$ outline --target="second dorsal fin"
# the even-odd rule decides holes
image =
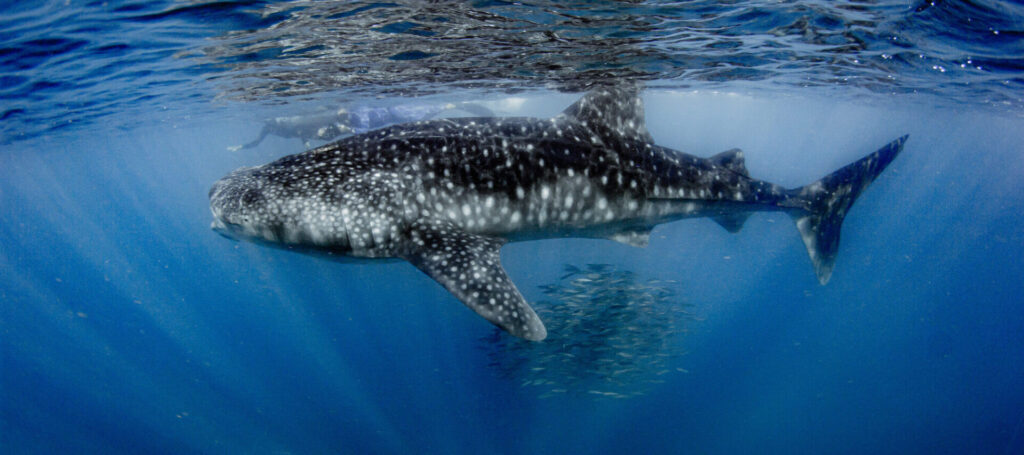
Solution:
[[[713,164],[724,167],[736,173],[750,178],[749,172],[745,166],[745,162],[742,150],[735,148],[717,154],[709,158],[709,159]]]

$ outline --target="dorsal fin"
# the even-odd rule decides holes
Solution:
[[[709,159],[713,164],[724,167],[736,173],[746,177],[750,177],[749,173],[745,166],[745,162],[742,150],[734,148],[715,155],[709,158]]]
[[[603,140],[616,139],[640,140],[646,142],[654,142],[646,128],[644,117],[644,109],[640,94],[640,89],[637,84],[612,87],[601,87],[593,89],[575,103],[564,110],[561,116],[574,119],[584,123]]]

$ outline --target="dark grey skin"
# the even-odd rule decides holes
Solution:
[[[753,211],[783,211],[794,217],[822,285],[830,278],[838,246],[840,224],[853,202],[903,148],[904,137],[810,185],[791,190],[749,177],[740,150],[731,150],[705,159],[655,145],[644,125],[643,107],[636,88],[611,88],[592,91],[555,118],[456,118],[401,124],[358,135],[258,167],[239,169],[215,183],[210,191],[214,228],[227,235],[305,252],[364,258],[403,258],[425,272],[478,314],[515,336],[537,341],[547,337],[543,324],[512,283],[500,263],[499,248],[508,241],[558,237],[607,238],[637,246],[646,246],[655,225],[691,217],[711,217],[733,233]]]

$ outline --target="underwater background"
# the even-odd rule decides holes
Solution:
[[[1008,1],[502,2],[155,2],[71,1],[5,2],[0,15],[0,453],[12,453],[873,453],[1024,454],[1024,5]],[[757,213],[734,235],[706,218],[659,225],[645,250],[605,240],[565,239],[512,243],[502,249],[504,267],[550,329],[544,343],[523,342],[495,329],[406,262],[343,263],[227,240],[210,230],[209,186],[232,169],[264,163],[332,140],[325,131],[260,134],[277,119],[331,119],[342,107],[356,132],[402,119],[474,115],[553,117],[593,85],[642,80],[648,127],[657,144],[704,157],[735,147],[743,149],[751,176],[788,187],[803,186],[907,133],[906,149],[859,200],[846,218],[835,272],[827,286],[820,286],[793,222],[781,213]]]

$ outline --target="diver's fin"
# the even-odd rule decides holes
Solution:
[[[902,149],[908,137],[905,135],[867,156],[838,170],[816,182],[789,191],[790,197],[782,206],[797,208],[788,212],[793,217],[813,263],[820,283],[827,283],[833,270],[838,248],[842,221],[856,199],[881,172],[889,165]]]
[[[711,216],[711,219],[717,223],[729,232],[732,233],[738,233],[741,229],[746,220],[750,217],[751,213],[749,212],[737,212],[733,213],[725,213],[718,215]]]
[[[410,239],[401,256],[439,283],[467,306],[489,321],[515,336],[534,341],[543,340],[547,334],[542,322],[511,281],[501,265],[499,250],[505,241],[499,239],[467,233],[446,222],[425,223],[417,222],[409,229]]]
[[[709,158],[709,159],[713,164],[724,167],[736,173],[746,177],[750,177],[749,172],[746,168],[743,152],[739,148],[735,148],[717,154]]]

